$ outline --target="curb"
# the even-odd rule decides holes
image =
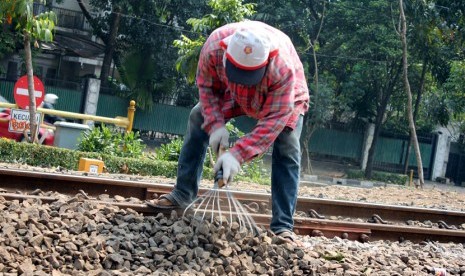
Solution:
[[[311,175],[303,174],[301,178],[300,184],[304,186],[311,187],[318,187],[334,185],[350,186],[354,186],[364,188],[382,187],[386,187],[392,184],[388,184],[383,182],[377,182],[365,180],[361,180],[341,178],[327,176]],[[397,186],[402,186],[400,185],[394,185]]]

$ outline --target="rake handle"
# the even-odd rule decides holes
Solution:
[[[215,175],[215,183],[217,183],[219,188],[223,188],[225,185],[223,177],[223,171],[221,167]],[[226,152],[226,148],[220,145],[219,148],[217,155],[217,161],[222,154]]]

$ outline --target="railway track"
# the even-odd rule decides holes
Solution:
[[[307,235],[333,237],[337,236],[360,241],[387,240],[397,241],[410,240],[416,242],[429,241],[465,243],[465,230],[456,230],[457,226],[465,224],[465,212],[421,208],[402,206],[386,205],[303,197],[299,197],[297,209],[309,216],[295,218],[295,233],[303,235]],[[8,200],[38,199],[44,202],[52,202],[58,200],[52,196],[42,196],[36,190],[53,191],[70,195],[82,194],[90,200],[96,200],[95,197],[101,194],[107,194],[113,197],[117,195],[139,199],[138,203],[129,202],[103,201],[101,203],[117,205],[121,208],[130,208],[146,214],[153,214],[155,210],[147,206],[143,201],[171,191],[173,184],[159,184],[138,180],[131,181],[89,176],[37,172],[12,169],[0,169],[0,188],[4,189],[3,197]],[[252,215],[258,225],[269,226],[270,216],[263,214],[270,202],[270,195],[261,193],[237,191],[233,193],[235,198],[247,205],[253,202],[260,207],[260,211]],[[436,222],[441,228],[426,228],[406,225],[407,220],[416,221],[427,221]],[[347,221],[327,219],[333,216],[355,219],[362,222]],[[202,187],[199,194],[209,190]]]

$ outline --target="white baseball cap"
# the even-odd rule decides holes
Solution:
[[[278,53],[272,50],[272,45],[268,31],[262,28],[247,28],[243,27],[237,30],[236,30],[234,34],[222,40],[221,43],[222,47],[226,50],[226,61],[225,63],[226,75],[229,81],[245,85],[254,85],[259,83],[262,79],[265,73],[268,62],[270,57]]]

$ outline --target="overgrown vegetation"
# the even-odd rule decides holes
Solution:
[[[95,127],[90,131],[82,133],[78,146],[78,150],[86,152],[93,152],[122,157],[136,158],[142,156],[145,146],[140,138],[139,132],[124,132],[123,134],[115,128],[107,127],[104,123],[99,127]]]
[[[374,170],[371,180],[376,181],[378,181],[386,183],[402,185],[406,185],[406,184],[408,180],[408,176],[406,175],[391,173],[375,171]],[[347,178],[352,179],[366,180],[364,171],[359,170],[348,170],[347,173]]]
[[[156,157],[158,160],[171,161],[178,162],[179,158],[179,157],[183,143],[183,139],[181,138],[177,138],[175,139],[170,141],[169,143],[163,144],[156,150]]]

